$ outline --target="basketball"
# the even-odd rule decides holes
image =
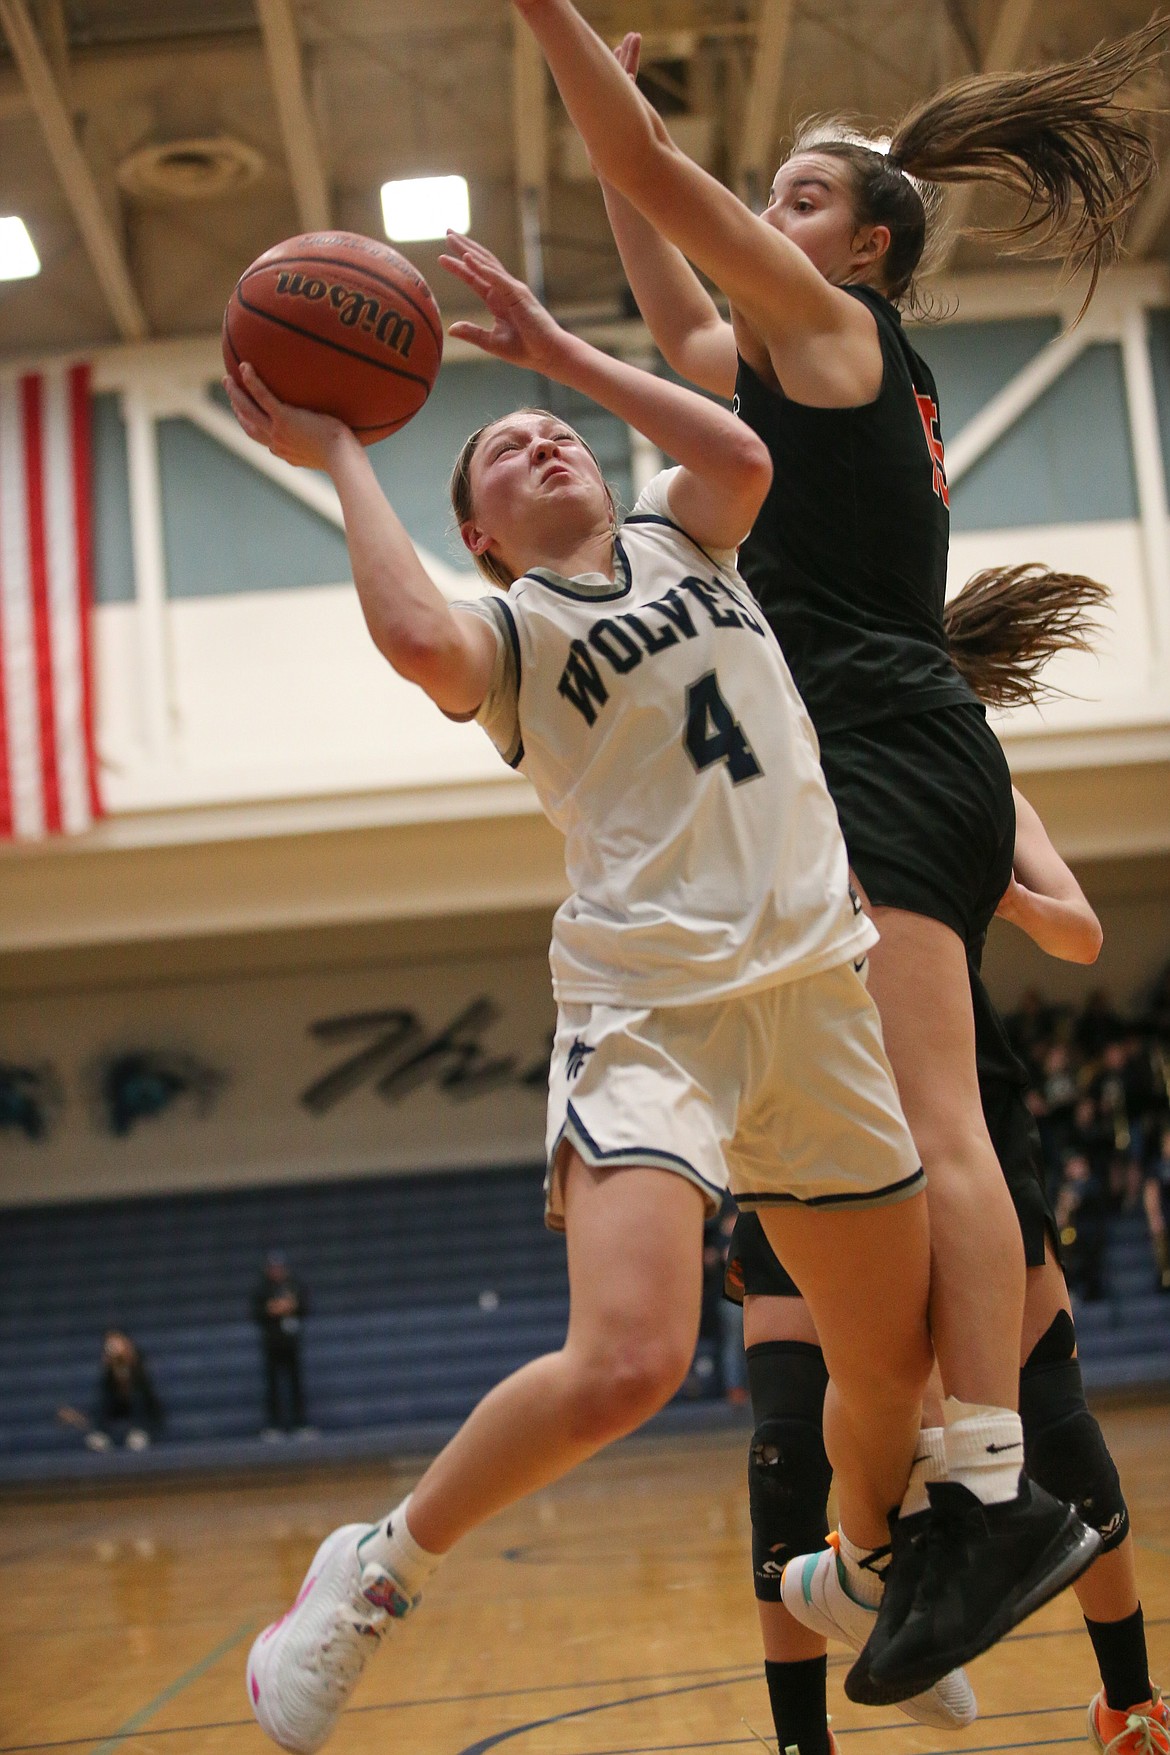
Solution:
[[[444,347],[441,316],[428,284],[411,263],[386,243],[344,231],[298,235],[269,249],[244,270],[228,302],[222,325],[223,355],[228,371],[238,383],[241,362],[248,361],[281,401],[337,417],[351,427],[364,445],[373,444],[404,426],[424,405],[437,375]]]

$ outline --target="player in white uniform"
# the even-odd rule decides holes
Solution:
[[[774,637],[735,571],[733,550],[700,546],[676,521],[670,495],[680,471],[665,471],[651,483],[613,541],[613,570],[569,577],[532,567],[506,593],[456,606],[486,620],[498,640],[492,681],[477,716],[506,760],[530,778],[550,819],[565,835],[570,896],[554,919],[550,958],[558,1013],[548,1112],[548,1218],[563,1226],[565,1143],[597,1168],[660,1164],[719,1198],[731,1171],[736,1197],[745,1206],[811,1203],[840,1208],[860,1198],[898,1200],[919,1190],[922,1172],[888,1085],[872,1011],[857,971],[876,935],[850,894],[838,822],[819,767],[814,733]],[[510,424],[500,422],[487,446],[510,442]]]
[[[550,1081],[548,1211],[566,1235],[572,1311],[564,1347],[511,1375],[484,1399],[401,1505],[377,1523],[343,1526],[320,1547],[292,1610],[258,1637],[248,1661],[249,1700],[264,1730],[287,1749],[309,1753],[325,1742],[378,1636],[414,1606],[426,1577],[462,1534],[645,1420],[674,1394],[690,1363],[699,1314],[702,1222],[725,1185],[754,1207],[813,1308],[833,1382],[826,1418],[827,1444],[848,1460],[838,1486],[860,1526],[883,1529],[908,1477],[931,1355],[926,1322],[930,1246],[920,1165],[903,1119],[860,968],[874,933],[850,898],[844,847],[818,764],[815,739],[778,647],[734,572],[732,549],[751,524],[771,477],[765,448],[727,409],[599,354],[563,332],[485,250],[456,239],[448,265],[485,298],[495,326],[455,325],[452,332],[590,395],[681,463],[656,481],[618,532],[610,494],[586,445],[551,414],[529,409],[490,424],[469,442],[452,485],[464,542],[506,594],[453,608],[426,575],[354,435],[334,420],[283,407],[245,367],[249,395],[229,389],[244,430],[290,461],[328,469],[341,497],[357,588],[374,643],[452,717],[480,718],[507,759],[522,767],[564,835],[573,894],[557,916],[551,954],[560,1016]]]

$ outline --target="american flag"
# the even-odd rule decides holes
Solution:
[[[94,733],[91,637],[92,586],[90,406],[88,367],[77,366],[22,376],[0,376],[0,839],[30,839],[85,830],[100,813]]]

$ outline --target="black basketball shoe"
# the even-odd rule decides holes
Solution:
[[[850,1687],[856,1677],[858,1688],[869,1688],[869,1669],[876,1657],[886,1649],[906,1618],[914,1599],[925,1563],[926,1553],[926,1533],[931,1521],[931,1513],[925,1510],[905,1518],[891,1513],[889,1520],[891,1538],[890,1558],[883,1577],[883,1594],[873,1629],[850,1674]],[[862,1701],[868,1697],[860,1693],[851,1697]]]
[[[931,1508],[924,1533],[905,1543],[898,1595],[905,1602],[904,1586],[912,1565],[919,1569],[912,1597],[899,1625],[879,1631],[882,1617],[844,1684],[849,1698],[867,1704],[891,1704],[932,1686],[941,1676],[979,1655],[1074,1581],[1089,1567],[1101,1548],[1101,1537],[1083,1524],[1074,1511],[1021,1474],[1020,1490],[1015,1500],[986,1507],[961,1484],[946,1481],[927,1485]]]

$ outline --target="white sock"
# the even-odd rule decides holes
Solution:
[[[388,1572],[405,1596],[413,1602],[419,1595],[423,1586],[444,1556],[434,1554],[422,1548],[411,1535],[407,1520],[410,1495],[388,1516],[372,1528],[358,1543],[359,1557],[363,1565],[374,1562]]]
[[[944,1407],[947,1477],[969,1489],[985,1506],[1005,1502],[1017,1497],[1023,1458],[1022,1428],[1019,1414],[1005,1408],[965,1403],[949,1397]]]
[[[880,1550],[858,1546],[850,1541],[843,1530],[838,1528],[838,1554],[845,1571],[847,1592],[856,1602],[876,1609],[881,1603],[884,1585],[882,1574],[863,1564]]]
[[[900,1507],[899,1516],[908,1517],[930,1509],[926,1488],[927,1483],[947,1479],[947,1461],[944,1436],[945,1427],[923,1427],[920,1431],[907,1488]]]

